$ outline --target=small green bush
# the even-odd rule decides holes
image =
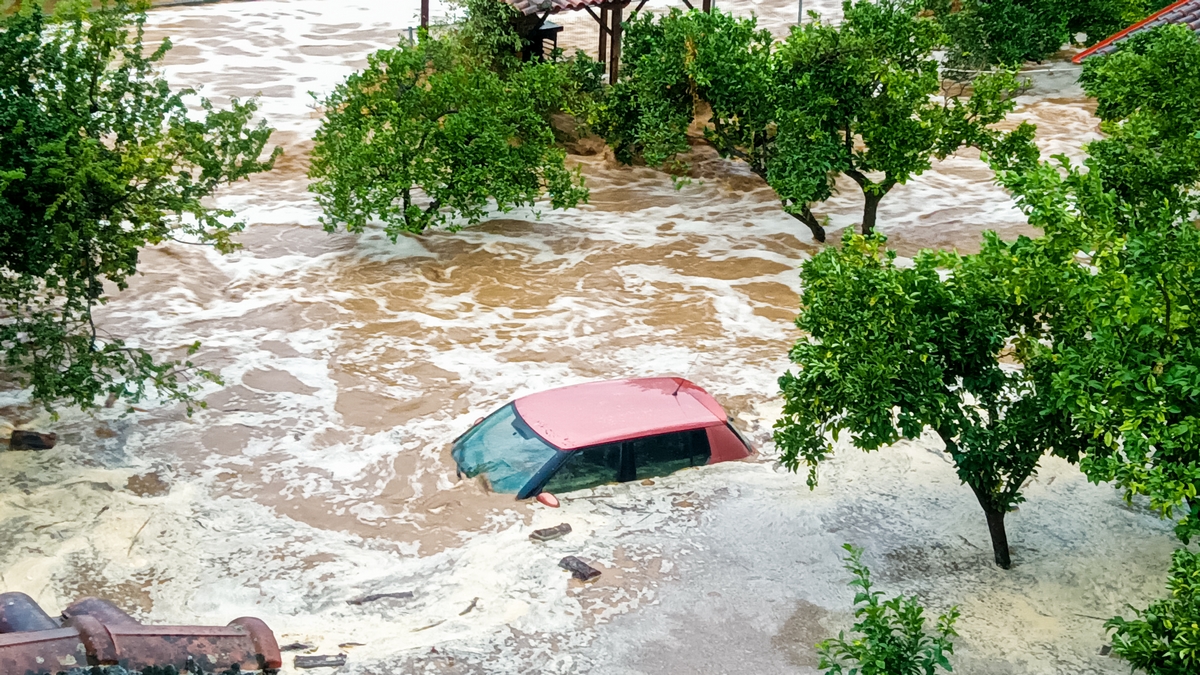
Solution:
[[[953,654],[953,645],[949,638],[958,636],[953,627],[960,613],[956,606],[937,618],[936,633],[925,632],[924,609],[915,597],[900,596],[884,601],[880,599],[883,594],[872,589],[869,569],[861,561],[862,549],[845,543],[848,554],[845,567],[856,578],[848,584],[857,591],[854,600],[856,620],[852,630],[859,635],[847,640],[844,633],[818,644],[819,666],[828,675],[933,675],[939,668],[951,673],[952,668],[947,657]]]
[[[1169,597],[1153,603],[1145,610],[1132,609],[1137,618],[1129,620],[1116,616],[1105,624],[1106,629],[1113,631],[1113,652],[1131,664],[1133,669],[1144,671],[1150,675],[1188,675],[1200,672],[1200,555],[1181,549],[1174,553],[1168,581]]]

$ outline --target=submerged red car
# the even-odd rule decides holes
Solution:
[[[745,458],[754,452],[749,442],[736,430],[722,406],[702,388],[680,377],[663,377],[592,382],[545,391],[516,399],[481,421],[456,440],[451,451],[461,476],[482,476],[494,492],[515,493],[520,500],[544,492],[568,492],[613,482],[623,482],[668,474],[683,468]]]

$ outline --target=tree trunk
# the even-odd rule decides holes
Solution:
[[[1004,522],[1006,510],[996,510],[982,492],[974,486],[969,484],[985,514],[993,549],[995,563],[1003,569],[1010,569],[1012,565]],[[951,427],[940,427],[935,429],[946,445],[946,449],[954,458],[955,466],[958,466],[960,450]]]
[[[1005,513],[991,510],[984,508],[993,548],[995,562],[1002,569],[1011,569],[1011,560],[1004,522]]]
[[[807,205],[802,208],[802,213],[798,214],[794,213],[789,213],[795,218],[807,225],[810,229],[815,240],[820,243],[825,243],[826,239],[826,235],[825,231]]]
[[[979,490],[972,485],[972,489],[985,513],[993,549],[994,557],[996,564],[1003,569],[1011,569],[1011,561],[1004,521],[1006,511],[995,509]]]
[[[883,196],[883,194],[876,195],[871,193],[864,192],[865,199],[863,217],[861,227],[861,234],[868,235],[872,233],[874,229],[876,221],[877,207]]]

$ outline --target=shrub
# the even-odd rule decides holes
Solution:
[[[1144,611],[1132,608],[1137,618],[1130,620],[1116,617],[1106,622],[1105,628],[1113,632],[1113,651],[1131,664],[1133,669],[1142,670],[1151,675],[1186,675],[1200,672],[1200,555],[1181,549],[1174,553],[1168,581],[1169,597],[1153,603]]]

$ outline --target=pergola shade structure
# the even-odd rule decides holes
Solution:
[[[599,24],[598,60],[606,65],[610,82],[615,82],[618,78],[621,49],[622,25],[625,9],[631,4],[630,0],[497,0],[511,5],[527,17],[537,19],[530,25],[530,31],[536,33],[550,15],[566,11],[585,10]],[[430,0],[422,0],[421,13],[421,26],[428,26]],[[713,0],[699,0],[703,12],[712,11]],[[639,0],[633,12],[637,12],[646,4],[647,0]],[[690,0],[682,0],[689,9],[697,9]],[[538,47],[532,53],[543,53]]]

